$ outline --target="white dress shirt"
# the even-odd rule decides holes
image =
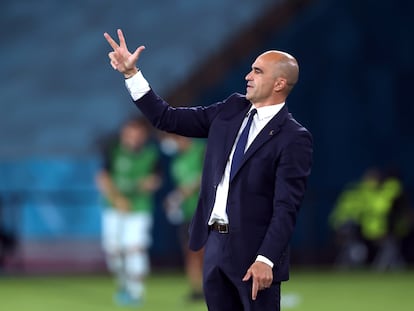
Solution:
[[[212,212],[208,223],[211,225],[215,222],[230,224],[231,220],[229,220],[226,212],[226,208],[228,195],[230,174],[231,163],[238,139],[247,122],[249,113],[247,113],[245,118],[242,123],[228,159],[223,176],[216,190],[216,197]],[[256,108],[257,112],[254,116],[249,133],[246,149],[246,151],[259,133],[274,116],[281,110],[285,103],[280,104],[267,106],[257,108],[252,105],[249,112],[254,108]],[[136,101],[146,94],[150,89],[149,84],[143,76],[140,70],[139,72],[132,77],[125,80],[126,86],[132,98]],[[264,262],[273,268],[274,263],[262,255],[258,255],[256,261]]]
[[[137,74],[128,79],[125,79],[125,83],[128,90],[133,100],[135,101],[139,99],[145,95],[150,89],[149,83],[147,81],[143,76],[141,71],[139,70]]]

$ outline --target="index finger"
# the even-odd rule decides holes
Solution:
[[[259,288],[259,282],[255,279],[253,279],[252,286],[252,300],[256,300],[257,295]]]
[[[109,34],[105,32],[104,35],[105,38],[112,48],[115,50],[119,48],[119,46],[112,38]]]

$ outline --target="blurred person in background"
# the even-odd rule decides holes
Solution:
[[[336,262],[336,266],[349,268],[370,265],[377,270],[398,269],[405,266],[401,243],[410,233],[413,227],[412,209],[410,208],[404,188],[400,178],[394,173],[384,173],[376,168],[368,168],[360,180],[349,184],[340,194],[330,215],[330,224],[336,234],[336,242],[339,247]]]
[[[385,171],[378,192],[377,199],[371,206],[371,213],[365,218],[385,218],[383,222],[378,221],[377,228],[382,228],[375,231],[371,229],[375,228],[372,224],[370,228],[374,233],[371,237],[375,253],[372,262],[372,267],[379,271],[400,269],[405,268],[407,260],[405,257],[404,246],[404,240],[412,234],[414,226],[413,210],[410,204],[407,192],[402,181],[398,170],[392,169]],[[379,216],[384,213],[383,217]],[[368,224],[371,221],[367,220]]]
[[[118,30],[119,46],[106,32],[104,36],[113,49],[109,56],[112,67],[124,75],[126,85],[136,105],[157,129],[189,137],[208,138],[198,205],[190,226],[190,248],[195,251],[204,248],[203,273],[203,287],[205,299],[209,310],[219,311],[238,310],[253,311],[280,310],[280,283],[289,279],[289,245],[306,188],[307,180],[311,170],[313,144],[311,134],[289,114],[285,101],[298,79],[299,69],[297,62],[292,56],[284,52],[272,50],[258,56],[245,78],[247,82],[246,95],[235,93],[223,101],[207,106],[174,108],[157,96],[136,66],[140,53],[144,50],[143,46],[138,47],[133,54],[129,52],[122,31]]]
[[[205,146],[204,142],[186,137],[172,134],[166,134],[167,138],[163,139],[171,141],[170,146],[169,153],[171,157],[170,166],[171,175],[174,183],[174,188],[167,196],[165,200],[165,206],[167,217],[171,223],[178,226],[178,231],[179,239],[184,256],[185,270],[190,286],[189,300],[194,301],[203,300],[204,298],[202,291],[202,276],[203,250],[193,251],[188,248],[188,232],[190,223],[196,209],[200,187],[201,177],[204,158]]]
[[[336,201],[333,209],[329,217],[329,223],[335,234],[335,243],[338,248],[335,260],[335,266],[342,268],[352,268],[364,266],[368,258],[368,245],[362,230],[362,216],[372,198],[376,196],[376,191],[380,182],[380,171],[376,168],[371,168],[366,170],[360,180],[347,184],[345,188],[340,193]]]
[[[153,200],[154,192],[160,187],[160,178],[158,173],[159,153],[157,146],[151,140],[151,131],[145,118],[129,120],[122,127],[118,140],[106,150],[104,157],[104,167],[98,174],[96,179],[98,187],[106,201],[106,207],[103,212],[102,225],[102,242],[108,268],[111,273],[116,277],[118,288],[114,298],[119,305],[137,305],[142,303],[144,292],[144,280],[149,272],[150,266],[148,251],[152,239],[151,235],[152,219],[154,204]]]

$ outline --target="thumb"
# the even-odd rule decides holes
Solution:
[[[142,51],[145,50],[145,46],[142,45],[140,46],[136,49],[132,55],[132,58],[136,61],[137,61]]]

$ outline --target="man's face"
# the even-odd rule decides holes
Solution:
[[[246,98],[252,102],[253,104],[256,103],[264,102],[272,96],[274,91],[274,87],[276,80],[275,74],[270,63],[262,56],[259,56],[256,60],[252,65],[252,69],[246,76],[247,85],[246,92]]]
[[[148,134],[145,128],[140,126],[134,125],[127,125],[122,131],[121,135],[121,139],[123,146],[129,150],[133,151],[134,150],[138,150],[146,141],[148,137]]]

